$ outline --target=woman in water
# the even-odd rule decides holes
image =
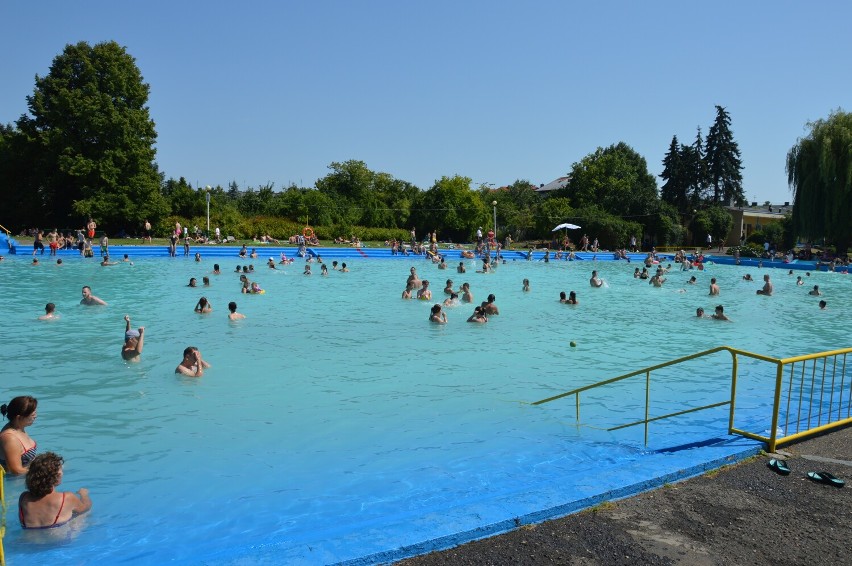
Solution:
[[[440,304],[435,304],[431,309],[430,317],[429,318],[430,322],[438,324],[447,324],[447,319],[446,314],[443,312]]]
[[[20,396],[12,399],[9,404],[0,406],[0,413],[10,421],[0,431],[0,445],[3,449],[0,453],[0,463],[8,473],[20,475],[27,472],[28,467],[36,455],[36,442],[27,434],[25,429],[33,424],[37,416],[37,400],[30,396]]]
[[[76,515],[84,513],[91,509],[92,503],[86,488],[81,488],[76,494],[72,492],[58,492],[55,488],[61,483],[63,475],[63,457],[51,452],[47,452],[34,458],[26,477],[27,491],[23,492],[19,499],[19,519],[22,527],[26,529],[40,529],[58,527],[68,522]]]
[[[204,314],[212,312],[212,307],[208,301],[206,297],[201,297],[196,305],[194,309],[195,313]]]
[[[566,304],[574,305],[578,305],[579,304],[576,293],[575,291],[571,291],[566,302]]]

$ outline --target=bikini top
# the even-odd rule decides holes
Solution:
[[[23,450],[21,457],[21,463],[23,467],[27,467],[32,461],[35,458],[36,454],[37,443],[34,440],[33,446],[28,449],[25,446],[22,440],[16,436]],[[3,465],[5,468],[6,463],[5,459],[0,455],[0,465]]]

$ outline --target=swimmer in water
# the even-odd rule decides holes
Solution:
[[[197,279],[193,277],[192,279],[191,277],[187,286],[190,287],[197,287]]]
[[[448,307],[455,307],[459,305],[459,299],[457,293],[453,292],[450,296],[443,301],[443,306]]]
[[[482,307],[478,306],[474,310],[473,314],[467,319],[467,322],[474,323],[488,323],[487,317],[482,311]]]
[[[347,267],[346,263],[345,262],[341,264],[341,267],[340,272],[350,272],[350,271]]]
[[[523,284],[522,291],[525,292],[529,292],[530,290],[530,283],[529,279],[524,278],[522,284]]]
[[[466,268],[465,267],[464,262],[459,262],[459,264],[457,267],[457,272],[460,273],[464,273],[466,272]]]
[[[101,299],[91,294],[91,288],[88,286],[82,286],[82,298],[79,304],[90,306],[97,306],[95,305],[105,306],[108,304]]]
[[[559,302],[562,303],[567,303],[567,296],[566,292],[562,291],[561,293],[560,291],[560,297]]]
[[[445,324],[449,321],[447,321],[446,313],[443,312],[440,304],[435,304],[431,309],[430,314],[429,321],[436,324]]]
[[[231,300],[228,305],[229,312],[228,316],[229,320],[236,320],[245,319],[245,315],[237,312],[237,304]]]
[[[212,305],[208,302],[207,298],[202,296],[194,308],[194,312],[201,314],[204,314],[212,312]]]
[[[720,289],[717,283],[716,282],[716,278],[711,278],[711,283],[709,289],[709,296],[715,296],[719,295],[720,291]]]
[[[121,353],[123,359],[127,361],[139,362],[141,354],[143,350],[144,342],[144,327],[140,327],[135,330],[131,328],[131,320],[129,315],[125,315],[124,320],[126,324],[125,329],[125,338]]]
[[[731,320],[724,314],[724,309],[722,305],[715,306],[715,313],[711,316],[714,320],[729,321]]]
[[[469,283],[465,282],[461,288],[462,295],[461,293],[461,301],[467,303],[473,302],[474,298],[472,293],[470,289]]]
[[[765,274],[763,278],[765,283],[762,289],[757,290],[755,294],[761,295],[772,296],[774,288],[772,283],[771,283],[769,274]]]
[[[821,296],[822,294],[820,290],[818,285],[814,285],[813,289],[808,293],[809,295],[814,296]]]
[[[494,294],[489,294],[486,302],[482,306],[483,314],[488,315],[499,315],[499,309],[495,303],[496,298]]]
[[[696,310],[696,317],[701,318],[707,318],[705,314],[705,312],[703,308],[699,307]]]
[[[76,493],[55,491],[63,479],[63,458],[52,452],[46,452],[33,458],[26,479],[26,489],[19,498],[19,517],[21,525],[24,529],[43,529],[62,526],[72,520],[75,516],[85,513],[93,507],[87,488],[81,488]]]
[[[323,263],[321,266],[321,275],[324,276],[328,276],[329,274],[328,268],[326,264]]]
[[[202,359],[201,352],[195,347],[190,346],[185,349],[183,353],[183,359],[180,364],[176,367],[175,372],[190,377],[199,377],[203,376],[204,369],[208,369],[212,366]]]
[[[59,315],[55,313],[55,303],[47,303],[45,307],[45,314],[38,317],[39,320],[49,320],[59,318]]]
[[[569,294],[568,299],[565,303],[572,305],[577,305],[579,304],[576,293],[575,291],[571,291]]]
[[[445,294],[450,295],[454,294],[455,292],[453,288],[453,282],[450,278],[446,281],[446,285],[444,291]]]
[[[598,275],[596,270],[593,270],[592,275],[589,281],[591,286],[597,288],[599,288],[603,286],[603,281]]]
[[[432,300],[432,293],[429,287],[429,280],[423,280],[420,288],[417,293],[417,299],[422,300]]]

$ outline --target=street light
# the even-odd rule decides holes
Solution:
[[[210,236],[210,194],[211,186],[207,185],[206,188],[206,192],[207,214],[207,237],[209,240]]]
[[[492,201],[493,213],[493,221],[494,243],[494,247],[496,251],[496,245],[498,236],[497,235],[497,224],[496,226],[497,219],[496,210],[497,200]]]

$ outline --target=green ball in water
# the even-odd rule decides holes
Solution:
[[[570,347],[576,347],[576,342],[572,341],[570,343]]]

